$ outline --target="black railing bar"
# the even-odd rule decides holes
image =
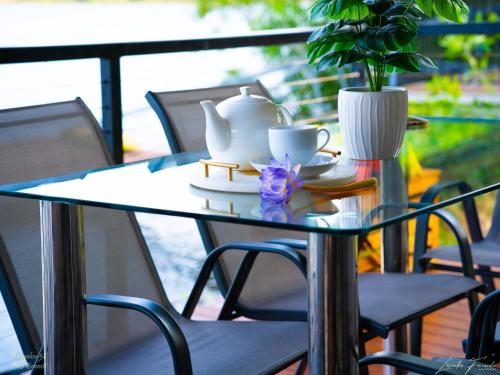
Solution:
[[[227,36],[217,36],[206,38],[198,38],[161,41],[114,43],[104,44],[93,44],[29,47],[0,47],[0,63],[13,63],[98,58],[116,59],[125,56],[197,51],[217,49],[264,46],[305,42],[313,29],[309,28],[293,28],[259,31],[255,31],[247,34]],[[464,24],[430,23],[422,24],[419,30],[419,35],[428,36],[451,34],[493,34],[500,33],[500,22],[493,23],[470,23]]]
[[[311,33],[311,28],[298,28],[294,29],[285,29],[258,31],[243,35],[219,36],[200,38],[159,41],[99,44],[73,45],[30,47],[12,47],[0,48],[0,63],[27,62],[92,58],[119,58],[125,56],[182,52],[188,52],[230,48],[263,46],[304,42]]]
[[[428,22],[430,23],[424,23],[420,25],[418,34],[421,36],[436,36],[440,35],[463,34],[475,34],[490,35],[500,33],[500,22],[491,22],[467,23],[461,24]]]

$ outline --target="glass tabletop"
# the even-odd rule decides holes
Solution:
[[[192,185],[193,178],[203,178],[204,168],[198,161],[209,157],[207,152],[186,153],[44,179],[1,186],[0,195],[143,212],[291,229],[336,234],[363,234],[375,229],[413,217],[426,212],[458,202],[468,197],[479,195],[500,188],[500,168],[495,157],[500,138],[500,125],[496,124],[433,121],[427,126],[407,131],[401,155],[398,159],[377,161],[356,161],[341,157],[336,168],[351,168],[354,172],[356,181],[374,177],[378,180],[376,186],[360,190],[331,193],[319,193],[306,190],[298,190],[287,205],[268,205],[263,203],[258,194],[244,193],[232,193],[202,189]],[[460,180],[467,182],[474,190],[464,195],[453,189],[448,190],[441,201],[410,208],[408,202],[415,201],[421,193],[434,183]],[[334,134],[331,146],[339,145],[340,139],[339,134]]]

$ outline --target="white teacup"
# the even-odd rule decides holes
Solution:
[[[328,143],[330,138],[330,134],[327,129],[317,127],[310,125],[292,125],[290,126],[274,126],[269,128],[269,142],[271,153],[276,160],[283,163],[285,159],[285,154],[288,154],[292,164],[300,164],[304,165],[312,159],[314,155]],[[326,139],[319,148],[318,146],[318,134],[323,131],[326,135]]]

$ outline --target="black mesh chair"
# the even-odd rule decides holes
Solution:
[[[496,290],[492,279],[500,277],[500,272],[492,270],[491,267],[500,267],[500,195],[497,194],[496,202],[492,217],[491,226],[485,238],[481,229],[476,207],[473,198],[464,202],[464,211],[471,239],[472,255],[476,273],[481,276],[489,291]],[[424,269],[440,269],[448,271],[462,272],[463,268],[461,265],[450,265],[450,261],[455,263],[461,263],[460,255],[457,246],[447,246],[435,248],[428,250],[424,244],[425,238],[421,238],[416,244],[416,255],[420,260],[419,265]],[[433,201],[444,191],[450,189],[457,189],[462,193],[466,193],[472,190],[465,182],[452,182],[435,185],[423,195],[422,201]],[[421,224],[422,228],[428,225],[428,220],[422,220]]]
[[[381,364],[393,366],[402,369],[425,375],[444,374],[477,374],[500,374],[500,369],[493,368],[492,364],[500,362],[500,348],[495,341],[495,327],[497,323],[500,306],[500,291],[495,291],[488,295],[478,306],[472,316],[467,339],[464,340],[464,346],[465,358],[446,358],[436,359],[432,361],[403,353],[391,352],[382,352],[370,355],[360,360],[360,365],[365,366],[376,364]]]
[[[218,284],[225,299],[225,303],[219,318],[226,319],[242,316],[258,319],[307,320],[305,269],[298,273],[291,263],[285,264],[281,258],[272,252],[272,246],[284,244],[300,250],[306,255],[307,244],[300,233],[257,227],[198,221],[198,225],[206,250],[209,254],[218,246],[242,250],[220,258],[218,263],[209,258],[200,278],[207,279],[213,266]],[[469,297],[471,308],[475,308],[476,300],[470,293],[480,288],[481,284],[474,280],[473,270],[469,268],[465,272],[469,277],[449,275],[433,275],[421,273],[401,274],[396,273],[376,274],[359,274],[361,325],[365,331],[362,339],[367,340],[376,336],[387,337],[390,330],[395,328],[465,297]],[[145,97],[159,116],[172,152],[196,151],[206,149],[204,137],[205,119],[199,100],[210,99],[217,103],[238,93],[238,86],[222,86],[211,88],[171,92],[148,92]],[[193,309],[205,280],[199,280],[184,310],[189,315]],[[465,258],[470,250],[465,233],[459,228],[454,230]],[[271,97],[260,82],[248,84],[256,94]],[[248,254],[244,251],[254,246],[260,248],[267,245],[271,254]],[[435,212],[449,224],[447,211]],[[268,241],[266,245],[256,241]],[[419,336],[421,332],[413,334]]]
[[[146,245],[133,214],[107,209],[84,207],[87,283],[88,294],[84,299],[88,307],[88,369],[90,374],[273,374],[305,356],[307,348],[307,326],[300,322],[275,322],[193,321],[179,314],[168,301]],[[99,125],[81,100],[77,99],[73,101],[0,111],[0,184],[4,184],[59,175],[81,170],[108,166],[110,162]],[[39,208],[37,202],[0,196],[0,288],[29,366],[42,363],[42,294]],[[295,262],[301,261],[299,255],[292,249],[282,246],[282,253]]]
[[[473,198],[463,201],[463,207],[471,242],[471,255],[476,274],[480,276],[485,286],[485,292],[491,292],[495,290],[494,277],[500,277],[500,272],[494,270],[490,267],[500,267],[500,195],[497,194],[490,230],[485,238],[483,236],[475,202]],[[441,270],[462,273],[465,269],[459,245],[451,245],[428,249],[427,240],[429,221],[429,215],[422,215],[417,222],[417,232],[422,234],[415,241],[414,258],[419,261],[414,262],[414,272],[425,272],[429,270]],[[450,189],[456,189],[462,194],[466,194],[472,190],[470,186],[464,182],[457,181],[437,184],[428,189],[421,197],[421,202],[434,202],[440,194]],[[412,354],[420,355],[420,339],[419,335],[413,335],[412,342]],[[420,319],[413,322],[411,330],[417,332],[421,330],[422,321]],[[500,328],[497,334],[497,345],[500,345]]]

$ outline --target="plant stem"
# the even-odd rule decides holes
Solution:
[[[365,70],[366,70],[369,82],[370,90],[372,91],[376,91],[376,86],[375,88],[374,82],[372,78],[369,66],[368,61],[367,59],[364,59]]]
[[[372,78],[370,69],[369,67],[368,58],[364,58],[363,60],[366,73],[367,73],[370,89],[370,91],[376,91],[376,89],[373,78]],[[361,21],[361,17],[360,4],[357,4],[358,21]],[[359,34],[360,31],[358,26],[355,26],[356,30]],[[371,18],[369,14],[369,22],[371,26]],[[359,51],[359,47],[357,47],[358,52],[362,53]]]
[[[380,63],[378,65],[379,70],[378,75],[377,87],[378,91],[380,91],[382,90],[383,80],[383,65],[384,64]]]

